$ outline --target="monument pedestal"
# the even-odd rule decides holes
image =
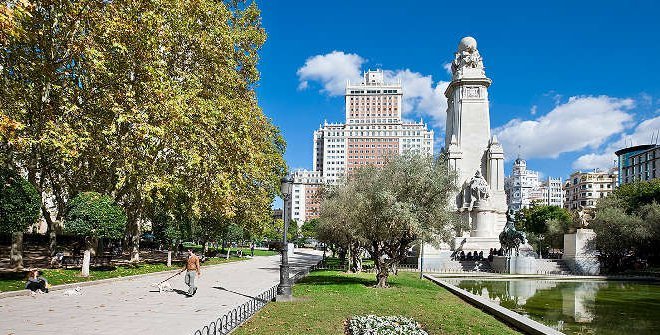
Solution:
[[[487,256],[491,248],[498,249],[500,248],[500,242],[498,237],[478,237],[469,236],[465,237],[455,237],[454,240],[453,250],[458,251],[462,250],[466,253],[471,252],[478,251],[483,251],[484,255]]]

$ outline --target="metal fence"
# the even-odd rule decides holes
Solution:
[[[223,335],[228,334],[236,328],[262,308],[269,302],[274,301],[277,294],[277,284],[262,293],[241,305],[236,307],[226,314],[218,318],[213,322],[194,332],[194,335]]]
[[[277,289],[278,285],[275,285],[255,297],[253,297],[248,301],[216,319],[208,325],[195,331],[193,335],[224,335],[229,334],[235,329],[270,302],[275,301],[277,294]],[[308,268],[297,271],[291,280],[294,283],[308,275],[310,271],[319,270],[322,261]]]

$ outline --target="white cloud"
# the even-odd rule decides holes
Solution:
[[[604,96],[580,96],[572,97],[565,103],[558,105],[548,113],[533,120],[513,119],[505,125],[494,130],[507,152],[521,145],[521,154],[526,158],[557,158],[561,153],[578,151],[589,148],[595,149],[602,145],[608,138],[625,130],[632,119],[632,115],[628,111],[634,107],[634,101],[630,99],[621,99]]]
[[[443,67],[447,73],[448,73],[451,78],[452,75],[452,71],[451,66],[453,65],[449,62],[443,64]]]
[[[607,153],[599,154],[592,153],[583,155],[573,162],[572,168],[578,170],[606,169],[614,166],[614,161],[616,160],[616,156],[612,151]]]
[[[426,75],[407,69],[402,70],[388,70],[384,71],[386,82],[396,82],[400,80],[404,90],[403,113],[411,120],[412,116],[421,117],[427,117],[431,119],[431,124],[436,127],[444,128],[447,104],[444,92],[450,82],[443,81],[434,82],[430,75]],[[356,54],[348,54],[341,51],[334,51],[327,54],[314,56],[307,59],[304,65],[297,72],[299,79],[299,89],[303,90],[309,88],[311,82],[318,82],[322,87],[321,92],[333,96],[344,95],[346,81],[361,82],[361,67],[367,60]]]
[[[318,55],[308,58],[303,66],[297,72],[300,83],[298,88],[303,90],[309,87],[309,82],[314,81],[319,82],[323,87],[321,91],[331,96],[342,95],[345,91],[346,81],[359,82],[361,79],[360,67],[366,60],[356,54],[348,54],[341,51],[334,51],[324,55]]]
[[[431,118],[433,126],[443,128],[445,124],[447,103],[444,92],[450,82],[441,81],[434,83],[430,75],[426,76],[418,72],[414,72],[406,68],[405,70],[385,71],[385,78],[386,82],[394,82],[400,80],[402,84],[404,92],[403,111],[405,115],[416,114],[423,116],[427,116]]]
[[[537,105],[533,105],[530,109],[530,114],[532,115],[536,115],[538,109]]]
[[[580,156],[571,166],[575,169],[591,169],[598,168],[605,169],[613,166],[613,162],[616,158],[615,151],[629,146],[653,143],[657,141],[656,137],[660,134],[660,116],[654,118],[645,120],[640,123],[629,133],[622,134],[614,141],[606,145],[604,149],[600,150],[599,153],[591,153]]]

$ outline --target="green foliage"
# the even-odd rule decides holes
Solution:
[[[660,203],[660,179],[653,179],[646,182],[636,182],[622,185],[614,191],[614,194],[624,202],[621,204],[627,213],[635,212],[645,205],[656,203]]]
[[[516,226],[527,234],[528,243],[538,250],[539,241],[546,247],[551,246],[555,248],[563,248],[563,235],[569,232],[573,225],[573,219],[570,212],[563,208],[557,206],[537,205],[527,208],[525,208],[516,213]]]
[[[111,195],[126,211],[133,258],[137,256],[140,232],[138,223],[148,219],[153,202],[166,204],[162,214],[172,217],[174,227],[161,227],[173,239],[176,232],[193,231],[184,226],[203,216],[216,215],[254,231],[268,218],[272,201],[278,190],[286,166],[282,156],[285,146],[281,134],[260,109],[254,89],[259,78],[259,52],[266,38],[257,4],[243,1],[131,0],[104,1],[88,0],[76,1],[56,0],[49,2],[36,1],[26,6],[23,0],[11,11],[4,7],[1,24],[10,33],[0,35],[0,96],[4,97],[0,113],[0,156],[13,166],[25,168],[35,187],[52,191],[59,214],[64,213],[68,195],[88,191]],[[174,193],[186,194],[187,219],[176,220],[176,203],[162,200]]]
[[[595,246],[598,250],[605,265],[611,271],[620,271],[634,266],[633,262],[638,259],[652,261],[660,255],[657,247],[660,243],[660,205],[658,201],[660,197],[660,181],[655,179],[649,182],[639,182],[623,185],[606,198],[600,199],[596,206],[594,218],[588,227],[596,231]]]
[[[312,238],[316,239],[317,237],[317,228],[319,224],[319,219],[312,219],[303,223],[301,227],[300,232],[303,238]]]
[[[39,217],[41,202],[41,197],[37,190],[26,180],[12,170],[7,169],[0,167],[0,234],[8,234],[22,232],[30,225],[36,222]]]
[[[378,270],[377,277],[379,286],[386,286],[387,277],[392,266],[405,258],[410,247],[421,239],[427,243],[436,238],[447,240],[454,235],[457,227],[452,212],[448,210],[449,198],[455,189],[454,176],[448,169],[448,165],[444,157],[434,157],[413,153],[409,153],[393,157],[381,167],[368,165],[354,171],[344,185],[325,191],[321,205],[321,218],[318,229],[320,238],[324,243],[341,245],[345,250],[356,249],[355,245],[366,249],[373,259]]]
[[[126,225],[126,215],[122,208],[117,205],[111,197],[93,192],[85,192],[79,194],[70,201],[65,218],[64,232],[84,237],[109,238],[119,238],[123,235]]]

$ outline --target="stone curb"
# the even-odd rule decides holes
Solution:
[[[179,270],[169,270],[128,276],[118,277],[88,281],[74,283],[64,284],[53,286],[49,289],[49,292],[70,289],[77,287],[83,287],[127,280],[125,281],[132,280],[153,275],[162,275],[175,273],[182,270],[178,269]],[[19,296],[30,296],[31,291],[25,289],[13,291],[0,292],[0,299]],[[250,260],[250,259],[241,260],[235,261],[212,265],[204,266],[202,267],[210,268],[228,264],[242,262]],[[263,256],[266,257],[275,257],[273,256]]]
[[[527,334],[538,335],[565,335],[558,331],[531,319],[512,311],[486,299],[482,298],[457,287],[428,275],[424,275],[425,278],[436,284],[445,288],[458,297],[492,315],[517,329],[522,331]]]
[[[491,273],[477,274],[463,273],[429,273],[436,278],[475,278],[498,279],[535,279],[561,281],[571,281],[575,280],[582,281],[586,280],[597,281],[634,281],[655,282],[660,281],[660,277],[646,276],[603,276],[569,275],[520,275],[512,274],[514,275]]]

